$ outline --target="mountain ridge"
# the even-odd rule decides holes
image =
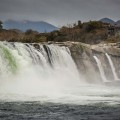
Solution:
[[[112,25],[120,26],[120,20],[116,21],[115,21],[111,19],[106,17],[107,18],[103,18],[98,21],[100,21],[104,23],[108,23]]]
[[[4,22],[3,23],[3,28],[6,29],[16,29],[20,30],[24,32],[29,29],[33,29],[32,30],[40,32],[40,33],[49,32],[59,29],[57,27],[51,24],[44,21],[36,21],[24,20],[20,21],[14,20],[8,20]]]

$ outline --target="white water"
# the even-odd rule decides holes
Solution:
[[[105,54],[108,59],[110,66],[114,76],[114,80],[117,80],[115,81],[119,80],[119,79],[116,73],[114,65],[110,56],[106,53],[107,54]]]
[[[1,100],[8,101],[36,101],[47,102],[62,103],[83,104],[100,102],[117,103],[120,101],[120,90],[117,88],[113,88],[100,85],[90,85],[83,82],[85,81],[83,77],[78,73],[77,68],[71,56],[69,49],[65,47],[61,47],[54,45],[46,45],[46,51],[43,45],[39,45],[40,49],[39,50],[35,49],[32,45],[28,44],[19,43],[15,43],[1,42],[0,45],[0,102]],[[108,80],[104,79],[103,79],[105,83]],[[101,75],[105,75],[103,71]]]
[[[1,41],[0,46],[0,72],[1,76],[0,77],[0,93],[9,94],[33,95],[40,96],[49,96],[51,93],[51,96],[55,94],[58,94],[65,89],[67,89],[75,85],[76,84],[81,84],[82,82],[82,77],[80,77],[79,72],[78,74],[77,68],[70,54],[70,50],[69,52],[67,47],[61,47],[53,45],[49,45],[45,46],[49,49],[47,56],[47,53],[43,47],[44,46],[40,45],[40,52],[31,45],[19,43],[14,43],[14,45],[10,43],[4,42],[3,44]]]
[[[105,75],[101,62],[95,55],[94,58],[96,60],[100,73],[101,77],[103,81],[104,82],[108,82],[108,81]]]

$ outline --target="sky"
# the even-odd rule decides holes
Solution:
[[[62,26],[67,24],[71,24],[76,22],[79,20],[81,20],[83,22],[91,20],[98,20],[102,18],[107,17],[112,19],[115,21],[120,20],[120,0],[0,0],[0,20],[4,21],[3,22],[9,19],[16,20],[22,20],[41,21],[45,21],[57,26]]]

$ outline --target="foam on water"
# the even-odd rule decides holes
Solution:
[[[79,74],[76,66],[71,56],[69,49],[66,47],[60,47],[56,45],[39,45],[40,49],[36,49],[33,45],[20,43],[15,43],[1,42],[0,45],[0,100],[3,101],[36,101],[47,102],[62,103],[83,104],[99,102],[118,103],[120,100],[120,90],[117,88],[112,87],[112,88],[101,85],[90,85],[86,83],[83,76]],[[6,52],[8,56],[7,58],[6,56]]]

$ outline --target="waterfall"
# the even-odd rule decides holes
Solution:
[[[105,54],[109,62],[111,69],[113,73],[114,77],[115,80],[119,80],[119,79],[116,73],[114,65],[110,56],[106,53],[107,54]]]
[[[103,81],[104,82],[108,82],[108,81],[105,75],[101,62],[96,56],[93,56],[97,63],[100,73],[101,77]]]
[[[0,42],[0,101],[37,101],[51,103],[49,102],[58,103],[63,103],[82,104],[91,102],[95,103],[99,100],[106,102],[111,101],[111,99],[115,99],[115,104],[118,99],[119,94],[119,90],[114,90],[114,86],[109,88],[98,83],[99,84],[91,84],[87,83],[83,76],[78,72],[76,65],[73,59],[72,58],[71,53],[68,47],[55,45],[56,44],[34,44],[11,42]],[[100,73],[103,82],[109,82],[106,78],[105,74],[100,61],[95,55],[94,57],[97,63]],[[117,97],[107,97],[110,96],[114,96],[112,95],[117,95]],[[97,77],[97,80],[99,80],[99,77]],[[92,74],[95,75],[97,74]],[[118,94],[115,93],[117,92]]]
[[[65,86],[72,86],[75,84],[81,83],[80,79],[80,75],[78,72],[76,65],[73,60],[70,53],[69,48],[62,46],[62,47],[55,45],[46,45],[38,44],[39,48],[39,49],[34,48],[34,44],[20,43],[15,42],[15,43],[4,42],[0,42],[0,92],[14,94],[14,93],[21,94],[35,94],[39,95],[43,94],[44,96],[50,94],[48,95],[53,94],[57,91],[63,91],[61,90],[68,88]]]

